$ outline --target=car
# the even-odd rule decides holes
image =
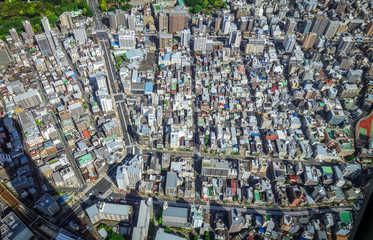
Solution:
[[[124,200],[120,200],[120,203],[125,203],[123,204],[128,203]]]
[[[93,194],[93,192],[91,192],[91,194],[90,192],[88,196],[92,196]]]

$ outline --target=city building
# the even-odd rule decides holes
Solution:
[[[43,29],[44,29],[44,32],[49,32],[51,31],[51,27],[48,19],[45,15],[41,20]]]
[[[296,39],[295,35],[291,33],[287,33],[285,36],[285,38],[283,44],[284,48],[286,52],[292,52],[294,47],[296,43]]]
[[[163,207],[162,216],[162,225],[166,226],[173,227],[190,228],[190,224],[188,220],[188,213],[189,209],[187,208],[173,207],[169,207],[167,203],[168,202],[165,202]]]
[[[77,27],[79,28],[74,28],[73,31],[74,37],[76,41],[77,41],[79,45],[80,44],[86,43],[87,39],[87,35],[84,27]]]
[[[31,24],[30,21],[26,20],[25,20],[21,23],[23,23],[23,26],[27,34],[28,34],[32,37],[36,36],[35,35]]]
[[[190,35],[191,34],[190,29],[183,29],[181,32],[181,45],[187,47],[189,47]]]
[[[235,208],[232,208],[228,213],[229,229],[229,233],[236,233],[241,231],[245,224],[245,219],[242,213],[237,210],[239,209]]]
[[[18,34],[15,28],[11,28],[9,31],[10,35],[13,40],[13,41],[18,42],[20,39]]]
[[[172,47],[173,39],[172,34],[170,34],[160,33],[159,38],[159,47],[162,49],[166,48],[170,48]]]
[[[309,34],[305,35],[303,42],[303,48],[308,49],[312,48],[315,44],[318,38],[316,33],[307,33]]]
[[[49,216],[53,216],[54,215],[60,210],[60,206],[58,204],[49,194],[44,194],[35,204],[36,208],[43,213]]]
[[[70,30],[73,29],[73,25],[72,18],[70,14],[70,12],[65,12],[63,13],[59,16],[60,26],[61,29],[66,29]]]
[[[28,240],[34,237],[34,235],[30,230],[14,213],[15,212],[11,212],[1,219],[1,223],[0,230],[2,239],[11,240]]]
[[[189,24],[189,15],[188,10],[180,9],[174,9],[176,10],[171,10],[169,14],[169,32],[172,33],[179,32],[183,29],[188,28]]]
[[[37,42],[39,49],[43,55],[45,55],[52,52],[52,50],[50,46],[47,38],[45,34],[43,33],[35,36],[35,38]]]
[[[134,49],[136,44],[135,33],[134,31],[128,30],[130,31],[126,31],[122,29],[121,29],[118,34],[119,45],[121,49]]]
[[[84,210],[89,218],[93,224],[96,224],[103,220],[113,221],[118,222],[129,222],[132,216],[132,207],[133,206],[120,204],[103,202],[98,202],[98,203],[91,206]]]
[[[137,218],[138,216],[136,227],[134,227],[132,237],[133,240],[146,240],[148,236],[148,232],[149,228],[150,220],[153,219],[153,211],[154,213],[153,207],[152,198],[150,198],[146,201],[147,200],[141,200],[139,209],[140,208]]]
[[[354,48],[355,42],[352,37],[351,34],[347,33],[342,33],[337,44],[337,49],[338,51],[342,51],[347,54],[349,54],[352,50]]]
[[[168,26],[169,24],[168,17],[165,13],[161,12],[160,12],[158,16],[158,27],[159,32],[168,33]]]

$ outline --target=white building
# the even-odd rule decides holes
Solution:
[[[136,44],[135,36],[135,32],[131,30],[125,31],[124,29],[120,29],[122,30],[118,33],[118,39],[120,48],[123,49],[131,49],[135,48],[135,42]]]
[[[87,39],[87,35],[84,27],[77,27],[79,28],[74,28],[73,31],[74,37],[76,41],[77,41],[79,45],[80,44],[86,43]]]
[[[132,188],[136,187],[139,182],[140,182],[142,178],[143,166],[143,161],[141,156],[135,156],[135,157],[131,159],[128,163],[118,167],[117,170],[116,178],[117,184],[118,189],[122,191],[126,190],[128,188]]]
[[[142,200],[140,203],[140,209],[138,214],[138,218],[136,227],[134,227],[133,232],[132,239],[135,240],[146,240],[148,235],[149,225],[150,221],[153,217],[153,207],[152,198],[149,198],[148,201]]]
[[[50,24],[48,19],[45,15],[41,20],[44,31],[45,32],[50,32],[51,30]]]
[[[296,42],[296,38],[294,34],[292,33],[287,33],[284,40],[283,45],[286,52],[290,52],[292,51],[294,47]]]
[[[181,45],[183,46],[187,46],[189,45],[190,35],[190,29],[183,29],[181,32]]]

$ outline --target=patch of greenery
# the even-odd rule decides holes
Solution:
[[[58,18],[63,12],[70,11],[75,11],[82,9],[83,14],[87,16],[93,16],[93,13],[90,7],[85,0],[55,0],[33,1],[28,2],[26,1],[13,0],[11,1],[5,1],[0,3],[0,38],[4,39],[6,35],[9,35],[9,29],[14,28],[16,29],[18,33],[22,33],[24,30],[23,26],[22,21],[29,20],[32,26],[35,33],[42,32],[41,21],[42,16],[46,16],[48,19],[52,27],[56,26],[59,20]]]
[[[209,10],[213,9],[211,8],[222,9],[227,7],[227,3],[225,1],[221,0],[185,0],[185,2],[189,8],[189,11],[194,14],[198,14],[199,13],[203,10],[206,14],[210,14]]]

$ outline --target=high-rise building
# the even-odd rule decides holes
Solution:
[[[44,32],[48,32],[51,31],[51,27],[48,19],[45,15],[41,20],[44,31]]]
[[[167,15],[165,13],[161,12],[160,12],[158,16],[158,22],[159,32],[163,32],[168,33],[168,24],[169,24]]]
[[[239,212],[237,208],[230,208],[232,209],[228,212],[229,228],[229,233],[233,233],[240,232],[244,226],[246,220],[241,212]]]
[[[77,41],[79,45],[80,44],[86,43],[87,39],[87,35],[84,27],[77,27],[79,28],[74,28],[73,31],[74,37],[76,41]]]
[[[58,204],[49,194],[44,194],[35,204],[35,205],[39,211],[49,216],[52,216],[57,213],[60,209],[59,205]]]
[[[365,29],[365,32],[366,36],[370,37],[373,36],[373,21],[370,21],[367,25]]]
[[[9,31],[10,35],[13,40],[13,41],[18,42],[19,40],[19,36],[15,28],[11,28]]]
[[[57,49],[56,48],[53,37],[52,36],[51,32],[45,32],[45,35],[48,41],[51,51],[53,52]]]
[[[314,0],[305,0],[303,6],[304,4],[304,10],[307,11],[312,11],[316,9],[318,2]]]
[[[246,30],[248,25],[248,18],[246,17],[241,17],[239,20],[239,29],[241,32]]]
[[[294,47],[296,42],[296,38],[294,34],[292,33],[287,33],[284,40],[283,45],[286,52],[290,52],[292,51]]]
[[[333,38],[335,35],[341,23],[340,21],[329,20],[329,22],[324,34],[325,38]]]
[[[308,49],[313,47],[316,42],[318,38],[316,33],[309,33],[304,37],[303,44],[303,48]]]
[[[221,17],[216,17],[218,18],[215,18],[214,24],[215,22],[214,29],[215,33],[218,32],[221,27],[221,23],[222,19]]]
[[[312,31],[310,32],[313,32],[317,34],[319,36],[324,34],[325,30],[329,23],[329,19],[326,16],[322,15],[318,15],[314,17],[312,25]]]
[[[325,41],[325,36],[321,35],[322,36],[319,36],[317,41],[315,45],[315,49],[318,49],[324,47]]]
[[[225,15],[227,16],[224,16],[223,20],[222,29],[224,35],[227,35],[229,33],[229,29],[231,24],[231,20],[229,15]]]
[[[126,22],[126,14],[124,11],[120,10],[116,10],[115,12],[110,12],[108,13],[109,25],[111,29],[115,30],[120,26],[128,26]],[[135,26],[132,27],[134,28],[129,30],[134,30]]]
[[[291,32],[295,32],[296,29],[295,29],[297,25],[297,21],[296,20],[292,18],[288,18],[286,22],[285,29],[286,33]]]
[[[344,13],[348,4],[346,1],[339,1],[335,3],[335,9],[337,10],[335,10],[337,14],[341,14]]]
[[[188,10],[181,9],[179,10],[171,10],[169,14],[169,32],[171,33],[180,32],[182,29],[187,28],[188,28],[189,24],[189,14]]]
[[[165,48],[169,47],[170,48],[172,47],[172,43],[173,39],[172,34],[165,34],[161,32],[159,36],[159,48]]]
[[[181,45],[184,46],[189,46],[190,36],[191,33],[189,28],[185,29],[184,28],[181,32]]]
[[[94,43],[97,44],[99,43],[98,36],[97,37],[97,32],[96,31],[92,31],[92,38]]]
[[[116,10],[115,13],[118,27],[119,26],[126,26],[126,13],[124,11],[120,10]]]
[[[71,30],[73,28],[73,24],[71,16],[69,12],[65,12],[63,13],[59,16],[60,26],[61,29],[67,29]]]
[[[126,31],[122,29],[121,29],[119,33],[118,34],[119,45],[121,49],[131,49],[135,48],[136,41],[135,38],[135,32],[131,30]]]
[[[342,33],[339,40],[337,44],[337,51],[342,51],[348,54],[350,53],[354,46],[354,41],[350,33],[345,32],[347,33]]]
[[[52,29],[51,34],[55,47],[57,48],[61,47],[60,46],[56,32],[53,30]]]
[[[128,15],[130,16],[127,16],[127,28],[130,30],[136,30],[136,17],[132,15]]]
[[[308,19],[304,21],[303,24],[303,35],[306,35],[310,30],[312,25],[312,21],[309,19]]]
[[[35,35],[31,24],[28,20],[24,20],[26,21],[23,21],[23,26],[26,32],[27,33],[32,37],[36,36]]]
[[[240,48],[241,41],[242,37],[241,31],[234,31],[230,33],[229,44],[234,46],[234,48]]]
[[[205,37],[195,37],[194,40],[194,45],[193,49],[196,51],[206,51],[207,44],[206,46],[207,38]]]
[[[11,212],[1,219],[1,227],[0,225],[2,239],[13,240],[27,240],[31,239],[35,236],[34,235],[30,230],[14,213],[15,212]]]
[[[35,36],[37,42],[39,47],[39,49],[44,56],[52,51],[47,38],[45,34],[43,33]]]
[[[116,30],[118,26],[116,16],[114,12],[108,12],[109,25],[111,29]]]

